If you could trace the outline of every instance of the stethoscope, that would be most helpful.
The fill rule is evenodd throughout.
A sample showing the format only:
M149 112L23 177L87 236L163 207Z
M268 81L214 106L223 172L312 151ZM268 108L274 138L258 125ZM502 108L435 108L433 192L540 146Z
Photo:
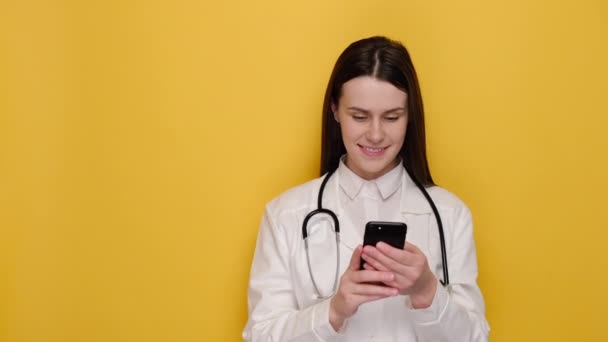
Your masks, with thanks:
M340 244L340 234L339 221L336 215L333 211L322 207L322 198L325 187L329 179L336 170L336 168L327 173L321 184L318 195L317 204L317 208L306 215L302 225L302 234L305 245L305 249L309 274L319 299L326 299L331 297L335 294L338 284L340 253L339 242ZM323 296L313 274L311 266L308 242L308 231L307 226L310 219L314 216L319 214L325 214L330 216L333 221L336 245L336 267L333 286L330 294ZM442 258L443 280L440 280L443 286L449 286L449 279L444 232L441 218L435 204L428 193L424 188L410 173L404 165L405 170L431 206L434 215L437 222L440 240Z

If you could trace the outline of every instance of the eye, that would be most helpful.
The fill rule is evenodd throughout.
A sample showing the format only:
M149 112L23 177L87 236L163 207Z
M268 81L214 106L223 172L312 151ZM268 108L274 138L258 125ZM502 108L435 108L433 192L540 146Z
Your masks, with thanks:
M352 116L355 121L363 121L367 119L367 116L359 114L353 114Z
M399 116L389 116L385 118L387 121L397 121L399 118Z

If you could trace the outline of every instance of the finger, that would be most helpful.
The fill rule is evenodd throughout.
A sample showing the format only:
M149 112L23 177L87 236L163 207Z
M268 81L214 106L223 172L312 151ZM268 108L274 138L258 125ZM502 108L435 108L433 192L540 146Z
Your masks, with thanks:
M378 295L374 296L357 296L357 306L359 306L366 303L382 299L389 297L391 297L392 296L381 295Z
M406 249L398 249L388 244L380 241L377 245L377 249L383 254L388 257L402 264L408 264L408 260L414 258L417 254L421 253L419 249L413 245L406 243ZM375 257L379 259L379 257L374 254L371 254Z
M365 262L365 266L369 265L370 268L380 271L388 272L390 270L382 264L375 258L371 255L365 252L365 248L363 254L362 252L362 257Z
M352 288L352 293L361 296L376 296L385 297L397 295L400 292L395 288L389 287L381 285L365 284L358 284Z
M377 269L372 266L372 265L366 262L363 266L365 270L378 271Z
M406 242L405 245L404 250L414 254L421 254L422 252L417 246L409 242Z
M395 275L390 272L384 272L372 270L361 270L356 272L352 272L349 278L354 283L359 283L382 282L386 282L391 281L395 279Z
M349 263L349 269L355 271L359 270L360 266L360 261L362 250L362 246L358 245L353 252L351 259Z
M396 274L393 281L371 282L370 284L382 285L383 284L386 286L394 287L396 288L398 287L389 285L390 283L395 284L395 279L397 279L397 278ZM372 271L379 271L376 269L370 264L366 262L364 265L364 269Z
M391 296L365 296L363 301L360 303L362 304L373 301L389 297Z
M393 247L387 244L380 242L382 243L378 243L378 248L370 251L369 255L374 259L375 259L377 264L373 266L377 268L380 267L389 271L397 273L402 273L406 271L406 267L410 266L408 263L408 259L412 257L411 253L400 250ZM368 253L366 250L366 254Z
M387 271L392 272L399 271L399 267L400 261L388 257L378 248L371 246L363 246L362 257L367 263L366 257L371 262L373 267L381 271ZM382 242L380 242L377 245L382 247L387 246L391 249L399 250L389 245Z
M371 260L366 260L365 267L370 270L376 270L375 265L379 268L383 268L380 271L393 273L394 277L392 281L384 281L381 283L386 286L395 288L400 289L404 281L405 280L409 279L409 273L403 274L395 273L384 266L380 263L374 259L368 256L366 258L366 254L361 255L364 259L371 258ZM406 266L404 269L405 273L411 271L410 268Z

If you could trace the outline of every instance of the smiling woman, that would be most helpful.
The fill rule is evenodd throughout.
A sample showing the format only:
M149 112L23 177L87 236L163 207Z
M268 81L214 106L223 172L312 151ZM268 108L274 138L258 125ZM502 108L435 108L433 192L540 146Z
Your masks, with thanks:
M487 341L489 329L485 316L484 301L477 283L477 263L470 212L464 203L447 191L434 185L426 158L423 106L416 74L407 50L399 43L383 37L372 37L352 43L338 59L329 81L324 102L321 172L324 176L287 191L267 205L259 233L249 281L249 318L242 337L248 341L332 341L336 340L359 341L374 339L385 341ZM362 248L363 229L369 221L398 222L407 226L408 240L401 249L382 242ZM314 217L318 214L331 216L331 220ZM452 273L448 276L448 262Z

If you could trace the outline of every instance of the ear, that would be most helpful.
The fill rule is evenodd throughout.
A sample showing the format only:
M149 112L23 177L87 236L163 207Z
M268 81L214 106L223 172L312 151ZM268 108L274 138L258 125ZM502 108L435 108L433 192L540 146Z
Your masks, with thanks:
M331 106L331 110L333 114L334 118L336 122L339 122L339 118L337 112L337 106L332 102Z

